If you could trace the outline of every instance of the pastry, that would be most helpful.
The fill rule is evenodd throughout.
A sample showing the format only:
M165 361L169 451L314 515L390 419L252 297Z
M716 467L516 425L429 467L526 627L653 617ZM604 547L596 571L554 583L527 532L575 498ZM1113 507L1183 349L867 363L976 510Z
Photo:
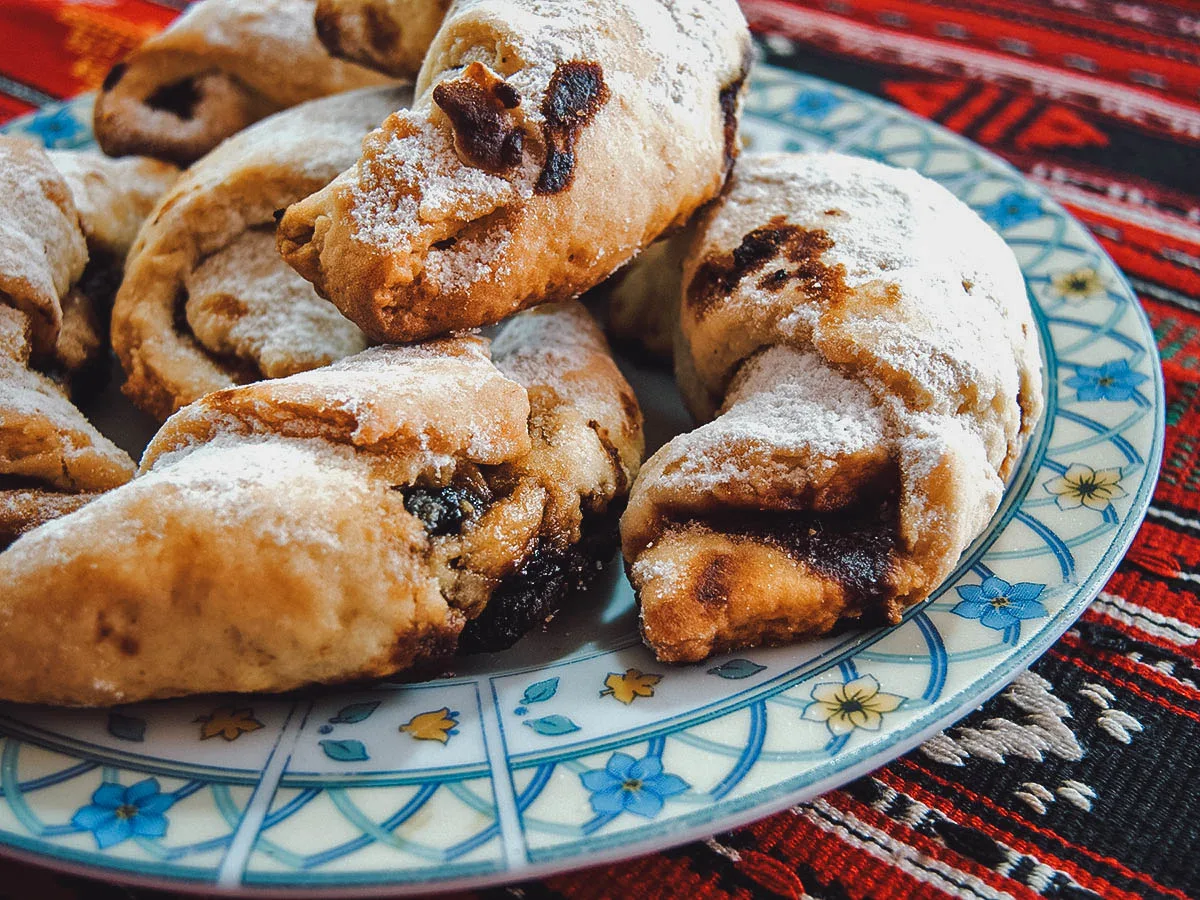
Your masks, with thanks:
M40 147L16 138L0 137L0 191L5 199L0 229L0 548L22 532L77 507L96 494L128 481L135 466L126 454L98 433L67 397L85 363L95 358L102 346L99 320L88 296L88 247L69 184Z
M99 145L110 155L142 154L187 165L209 152L226 138L269 115L307 100L388 81L383 75L331 58L317 39L314 23L315 0L208 0L193 5L163 32L147 40L124 61L114 66L106 78L95 103L94 130Z
M95 151L50 150L46 155L65 181L77 211L88 254L87 264L77 281L62 299L63 317L55 352L59 366L71 377L73 389L87 392L100 386L107 376L109 327L114 299L122 278L125 260L141 225L161 195L177 180L180 170L168 163L143 157L109 158Z
M394 113L365 142L361 159L326 188L289 208L280 223L279 240L284 257L373 339L407 341L498 321L516 310L547 301L574 297L602 281L665 231L680 225L720 191L737 149L739 103L751 48L745 22L734 0L561 0L455 0L436 36L418 78L413 109Z
M640 603L644 638L662 661L693 661L724 650L825 633L841 619L896 623L904 608L930 595L990 518L1042 410L1039 343L1020 270L1005 242L951 193L915 173L835 154L743 157L724 197L703 215L685 261L675 362L678 380L693 412L707 424L672 440L645 463L622 521L623 552Z
M78 508L98 494L127 482L135 470L132 460L94 428L68 398L64 385L29 367L32 348L30 319L24 312L12 307L0 305L0 549L35 526Z
M548 585L566 586L582 569L574 549L625 495L641 455L641 421L635 398L614 365L599 329L577 303L527 312L504 327L493 343L467 334L414 346L376 346L325 368L212 393L173 416L148 447L137 479L20 538L0 559L0 697L17 701L96 705L199 692L285 690L306 684L382 676L447 658L463 639L476 649L501 647L550 613Z
M329 52L333 55L400 78L411 79L417 75L429 46L441 23L451 0L317 0L315 21L317 34Z
M279 113L240 132L190 168L159 204L132 251L113 315L113 344L127 376L125 391L140 407L160 420L206 393L238 383L288 375L327 364L366 347L364 335L281 260L274 243L275 212L321 187L356 159L363 136L389 112L405 104L411 96L405 87L371 88L316 100Z
M679 300L683 261L694 236L693 229L686 228L656 242L595 291L605 308L604 316L607 330L614 341L627 348L633 348L654 362L670 363L679 319Z

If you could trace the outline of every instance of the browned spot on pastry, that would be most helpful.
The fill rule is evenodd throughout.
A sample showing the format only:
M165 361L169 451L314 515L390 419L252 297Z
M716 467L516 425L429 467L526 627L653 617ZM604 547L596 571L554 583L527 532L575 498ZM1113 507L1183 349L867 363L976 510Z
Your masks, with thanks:
M843 211L836 208L832 208L825 210L824 215L834 217L845 215Z
M575 161L575 146L582 131L609 98L610 93L604 80L602 67L596 62L573 61L559 64L551 78L541 109L544 118L543 133L546 145L546 159L535 186L536 193L551 194L565 190L573 182Z
M493 172L505 172L520 163L525 138L518 117L512 112L520 106L520 95L507 82L496 76L480 63L476 62L469 65L460 76L441 82L433 91L433 99L449 118L455 133L456 150L466 164Z
M744 69L738 78L721 89L719 95L719 103L722 115L724 142L724 169L727 174L731 170L738 155L738 122L737 109L738 99L746 78L746 73Z
M722 608L728 604L729 587L728 581L730 562L728 557L723 555L712 558L704 567L695 581L695 595L698 601L706 607L716 609Z
M619 493L623 493L628 486L628 476L625 470L619 450L611 440L606 429L594 420L589 420L588 427L592 429L609 459L612 469L614 479Z
M184 120L190 120L194 115L196 107L201 99L201 95L193 78L188 77L159 87L145 99L145 103L149 108L170 113Z
M401 37L401 30L390 17L373 6L367 6L364 11L366 17L367 35L369 41L374 49L381 54L385 54L392 50L398 43Z
M122 62L114 65L107 74L102 83L102 90L107 91L111 90L120 82L128 68L126 64Z
M730 254L713 254L700 265L688 286L686 298L689 309L702 316L719 301L729 296L743 279L760 271L773 260L780 258L795 265L770 272L758 280L759 289L774 291L793 281L799 282L809 299L828 304L839 302L846 296L845 269L841 264L830 266L822 261L821 255L834 245L824 229L808 229L787 223L783 216L776 216L767 226L750 231Z
M140 650L140 645L137 639L128 635L122 635L118 641L117 645L119 650L123 655L130 656L136 656Z

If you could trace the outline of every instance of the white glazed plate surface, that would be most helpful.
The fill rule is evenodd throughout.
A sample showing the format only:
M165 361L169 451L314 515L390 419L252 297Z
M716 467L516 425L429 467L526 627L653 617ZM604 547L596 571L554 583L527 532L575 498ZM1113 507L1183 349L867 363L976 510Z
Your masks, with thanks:
M616 559L589 594L576 598L545 634L532 635L505 653L465 660L454 677L420 684L390 683L285 696L201 697L94 712L0 706L0 845L6 852L89 875L180 889L364 894L417 892L523 879L651 852L764 816L887 763L997 692L1062 633L1094 597L1125 552L1149 501L1161 454L1164 408L1161 374L1151 331L1127 282L1083 228L1013 169L961 138L873 98L814 78L760 66L752 83L743 126L753 149L835 149L913 168L940 182L980 213L1007 239L1023 269L1046 354L1047 414L995 517L944 586L896 627L843 634L790 647L746 651L685 668L659 665L638 641L633 598ZM625 366L644 404L653 446L689 425L667 375ZM89 145L89 101L82 99L38 113L9 127L60 147ZM112 390L106 406L91 412L97 424L137 454L151 430ZM841 708L850 700L867 712L850 719Z

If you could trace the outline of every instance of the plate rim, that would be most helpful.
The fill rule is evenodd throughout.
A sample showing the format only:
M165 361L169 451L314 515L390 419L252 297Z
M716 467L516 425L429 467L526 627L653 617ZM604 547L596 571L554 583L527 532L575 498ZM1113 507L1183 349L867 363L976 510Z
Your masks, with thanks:
M1161 469L1165 444L1165 385L1160 357L1149 318L1127 278L1094 236L1045 189L998 155L963 136L887 100L817 75L759 62L756 73L829 87L870 109L880 109L956 145L1018 181L1036 196L1044 209L1079 227L1089 250L1106 262L1117 279L1116 288L1132 309L1153 373L1153 427L1144 472L1125 517L1113 532L1101 558L1074 587L1073 595L1046 625L997 664L992 665L954 693L941 709L935 704L867 751L862 747L853 763L835 765L838 755L811 769L822 773L790 788L802 775L779 781L736 798L720 800L673 820L663 820L648 826L615 834L611 843L584 852L574 851L509 868L502 863L484 874L382 882L380 869L363 875L373 880L355 884L352 873L341 873L342 883L298 882L271 884L242 880L235 884L221 884L207 870L203 878L191 878L182 873L163 875L146 872L146 862L106 856L100 865L93 856L49 843L0 830L0 856L70 874L109 882L196 895L255 896L369 897L427 895L530 880L640 857L756 821L803 802L886 765L952 724L1005 688L1061 637L1088 607L1125 556L1145 518ZM16 118L0 128L0 133L90 99L85 94ZM1048 439L1051 417L1046 416L1026 451L1022 466L1039 439ZM1032 305L1046 355L1048 328L1036 303ZM927 601L907 611L906 618L923 609ZM989 522L985 536L1002 533ZM1006 499L1016 486L1015 480L1005 488ZM1026 475L1036 477L1035 466Z

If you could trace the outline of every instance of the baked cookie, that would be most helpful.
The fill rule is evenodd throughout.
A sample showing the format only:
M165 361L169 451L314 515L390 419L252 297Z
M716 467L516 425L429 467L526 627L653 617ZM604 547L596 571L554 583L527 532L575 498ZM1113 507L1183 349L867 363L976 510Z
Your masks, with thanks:
M391 111L409 102L408 88L386 87L350 92L305 103L268 118L235 135L190 168L155 210L131 253L113 315L113 345L128 377L124 390L145 411L162 420L181 407L214 390L267 377L279 377L318 367L361 350L367 345L362 333L281 260L274 242L276 212L325 185L357 157L363 136Z
M469 334L414 346L378 346L319 370L212 393L174 415L150 444L134 481L19 539L0 559L0 696L16 701L96 705L199 692L285 690L312 683L390 675L420 663L442 661L463 642L477 648L498 649L552 612L550 587L563 588L580 573L580 544L624 497L641 458L641 421L635 398L613 363L598 327L577 303L528 312L507 324L493 343Z
M1020 270L1004 240L947 190L915 173L841 155L744 156L724 197L703 215L685 262L676 363L678 381L695 414L708 423L671 441L645 464L622 521L623 548L632 583L640 597L644 640L665 661L694 661L723 650L825 633L841 618L895 623L904 608L929 596L995 512L1005 485L1042 411L1039 342Z
M665 231L681 224L721 189L735 154L741 90L750 60L749 34L735 0L457 0L451 5L419 75L413 109L393 113L364 143L362 159L325 189L289 208L279 227L279 244L285 258L373 339L407 341L498 321L512 312L542 302L574 297L602 281Z
M413 79L419 71L429 46L445 15L450 0L317 0L315 23L318 37L332 55L399 78Z
M96 100L93 125L98 144L110 155L142 154L187 165L209 152L226 138L268 115L310 99L387 82L386 76L331 58L318 40L313 22L316 0L208 0L193 5L163 32L150 38L109 73Z

